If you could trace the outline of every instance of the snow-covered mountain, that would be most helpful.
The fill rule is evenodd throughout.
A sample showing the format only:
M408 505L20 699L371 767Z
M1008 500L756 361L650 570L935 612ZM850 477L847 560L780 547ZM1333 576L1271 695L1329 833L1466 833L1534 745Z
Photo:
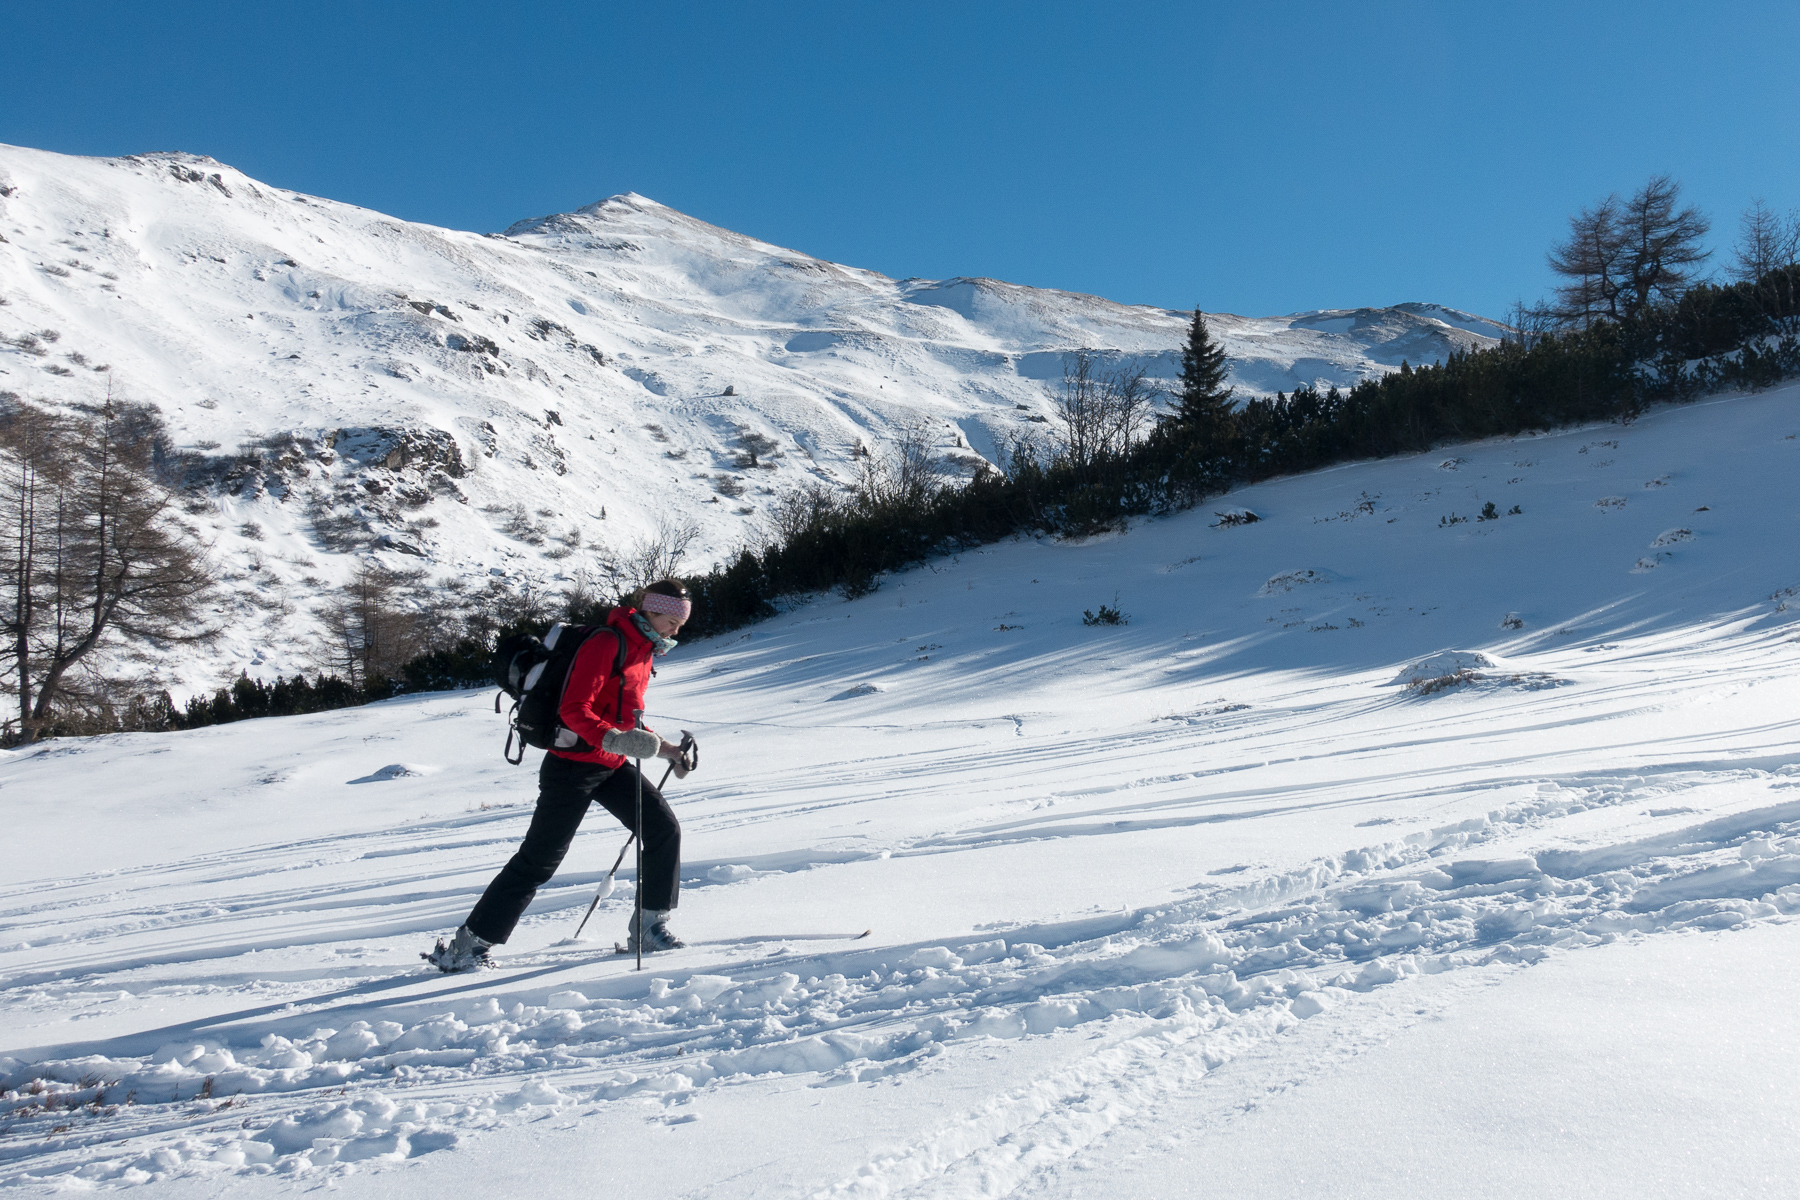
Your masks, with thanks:
M772 493L803 479L849 482L859 447L880 447L898 427L924 422L952 469L970 470L1018 433L1043 429L1067 351L1086 347L1110 359L1147 358L1153 376L1173 380L1187 314L983 279L898 280L759 242L630 194L486 235L427 226L265 185L210 159L175 153L95 160L0 146L0 391L55 404L94 403L108 391L156 406L206 505L193 505L241 594L240 632L212 666L270 674L302 665L312 633L306 601L345 576L353 555L368 553L458 576L502 574L551 586L581 559L571 531L624 547L673 516L698 523L697 567L737 545ZM1346 383L1496 339L1497 323L1435 305L1407 304L1266 318L1216 316L1236 385L1249 394ZM751 465L740 451L752 435L776 445Z

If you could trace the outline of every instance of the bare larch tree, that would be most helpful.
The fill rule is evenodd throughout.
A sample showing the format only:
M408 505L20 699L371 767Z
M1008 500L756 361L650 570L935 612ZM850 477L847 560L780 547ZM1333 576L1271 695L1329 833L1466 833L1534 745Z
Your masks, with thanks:
M1754 284L1772 271L1793 265L1800 256L1800 213L1793 214L1785 221L1758 197L1740 216L1738 241L1734 249L1734 266L1737 279Z
M860 475L854 490L856 503L864 512L872 514L917 512L930 502L942 486L932 432L924 422L915 422L900 427L894 440L879 453L872 453L860 459Z
M52 723L62 704L88 701L72 674L77 667L93 668L101 650L122 646L164 646L208 640L218 633L204 618L217 583L205 554L171 515L172 495L151 475L149 446L127 409L110 402L93 417L63 419L17 403L0 417L0 615L6 688L17 701L17 716L0 724L7 737L32 742Z
M1556 316L1567 325L1585 327L1597 322L1630 319L1653 300L1676 298L1693 280L1697 269L1711 254L1700 244L1710 230L1709 220L1693 206L1679 207L1679 184L1668 175L1657 175L1626 200L1611 196L1571 218L1569 239L1553 247L1547 259L1552 270L1569 282L1556 288Z
M1157 393L1141 360L1127 360L1110 370L1099 368L1096 354L1085 349L1065 356L1064 375L1056 402L1062 457L1067 464L1083 474L1098 464L1122 456L1136 443L1149 422L1152 403Z
M403 664L426 649L425 630L412 594L419 582L417 577L386 569L372 559L360 562L349 580L318 613L327 636L319 665L339 673L351 684L362 688L375 679L399 677Z

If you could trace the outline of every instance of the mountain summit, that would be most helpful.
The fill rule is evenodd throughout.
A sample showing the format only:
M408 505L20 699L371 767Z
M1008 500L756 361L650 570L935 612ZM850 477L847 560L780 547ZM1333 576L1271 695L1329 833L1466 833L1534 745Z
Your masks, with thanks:
M1187 313L978 278L899 280L759 242L630 193L484 235L432 227L270 186L209 158L168 152L99 160L0 146L0 399L89 406L109 394L154 406L166 430L168 462L193 492L189 504L245 596L245 638L226 653L229 666L292 670L311 623L291 610L343 578L363 553L465 577L499 575L555 589L582 534L624 546L675 514L696 521L695 566L732 549L782 489L807 479L838 486L855 478L855 460L903 427L925 426L951 471L974 471L1019 433L1044 429L1068 352L1147 360L1153 378L1174 380ZM1265 318L1212 317L1241 394L1343 384L1495 340L1497 323L1434 305L1408 304Z

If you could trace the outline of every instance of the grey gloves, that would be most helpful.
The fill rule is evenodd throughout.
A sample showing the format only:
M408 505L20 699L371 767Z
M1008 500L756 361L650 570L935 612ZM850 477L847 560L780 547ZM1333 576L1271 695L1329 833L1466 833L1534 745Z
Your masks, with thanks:
M662 744L660 737L652 731L645 729L624 730L612 729L602 737L602 750L626 757L639 759L657 756Z
M697 742L689 731L683 730L681 743L675 744L663 740L657 755L671 763L671 770L677 779L684 779L692 771L697 768L699 755Z

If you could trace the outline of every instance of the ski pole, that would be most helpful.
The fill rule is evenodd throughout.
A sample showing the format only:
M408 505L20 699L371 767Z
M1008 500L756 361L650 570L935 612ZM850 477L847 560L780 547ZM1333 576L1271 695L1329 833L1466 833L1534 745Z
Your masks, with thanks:
M682 730L682 742L679 744L680 762L691 772L697 765L697 744L690 731ZM658 785L659 792L664 787L677 762L671 762Z
M573 937L578 940L588 920L597 908L600 901L611 894L614 878L626 852L637 838L634 831L628 838L627 842L621 849L611 869L597 890L596 894Z
M638 838L635 829L622 847L611 869L600 884L573 937L578 940L601 900L610 895L613 889L613 883L624 856ZM697 764L697 744L690 731L682 730L681 760L691 771ZM659 792L666 783L676 763L671 762L658 786Z
M636 823L633 836L637 844L635 902L636 906L635 919L637 960L635 969L641 971L642 967L643 932L643 850L642 829L643 806L642 797L642 757L637 757L635 765ZM642 728L643 709L635 710L636 728Z

